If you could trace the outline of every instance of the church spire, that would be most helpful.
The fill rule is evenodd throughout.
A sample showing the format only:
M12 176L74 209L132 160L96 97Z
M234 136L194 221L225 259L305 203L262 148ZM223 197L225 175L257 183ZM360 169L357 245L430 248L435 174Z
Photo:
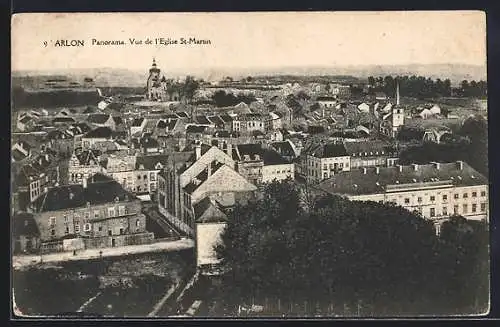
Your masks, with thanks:
M153 57L152 66L155 67L156 67L156 64L155 57Z
M396 105L399 106L400 104L400 100L399 85L399 81L395 82L397 83L396 86Z

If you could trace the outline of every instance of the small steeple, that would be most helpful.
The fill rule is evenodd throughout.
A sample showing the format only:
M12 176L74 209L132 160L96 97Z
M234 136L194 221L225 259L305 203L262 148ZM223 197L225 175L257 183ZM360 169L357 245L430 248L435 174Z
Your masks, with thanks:
M399 106L400 104L400 98L399 87L399 83L397 80L396 91L396 105Z
M154 56L153 59L152 66L155 67L156 67L156 63L155 58Z

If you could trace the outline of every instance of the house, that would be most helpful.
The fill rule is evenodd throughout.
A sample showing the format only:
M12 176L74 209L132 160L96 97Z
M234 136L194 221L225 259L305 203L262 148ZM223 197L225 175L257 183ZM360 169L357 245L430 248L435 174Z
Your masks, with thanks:
M146 193L150 196L156 194L157 188L158 178L158 174L164 167L168 165L170 159L170 155L166 154L159 154L155 155L145 155L137 156L135 170L136 178L134 179L136 184L135 189L137 193ZM154 195L153 197L149 197L149 199L155 199Z
M266 122L266 129L272 131L274 131L283 128L283 124L282 117L281 113L277 112L270 112L269 115L268 119Z
M276 151L272 148L264 148L259 144L240 144L235 147L235 151L232 152L232 156L236 163L236 170L254 185L271 182L274 180L284 180L288 178L294 179L294 164L284 158Z
M260 114L256 113L246 113L248 114L241 115L239 116L239 120L241 125L240 127L241 131L245 131L250 133L254 131L259 131L263 133L265 132L265 121L264 117ZM240 131L236 129L235 129L233 130Z
M11 151L11 158L13 162L17 162L25 160L25 159L30 157L32 153L32 146L26 142L23 141L19 141L13 144Z
M160 152L160 147L159 143L151 134L147 133L146 133L141 137L132 139L133 148L138 149L143 153L146 154L156 153Z
M328 143L322 142L318 143L314 142L302 151L300 163L302 165L301 170L307 181L314 183L330 177L337 173L350 170L350 157L344 145L340 143Z
M197 212L195 209L199 203L208 197L220 208L225 211L230 210L235 204L246 201L254 195L253 193L257 190L256 186L250 183L235 170L235 163L230 154L232 150L230 146L224 150L217 147L203 144L198 144L188 158L181 152L176 154L175 162L158 174L158 204L159 212L163 215L175 226L189 235L194 236L196 229Z
M84 134L81 138L81 144L82 148L87 149L89 149L93 147L95 143L100 142L102 142L112 140L113 132L111 128L107 127L98 127Z
M316 101L321 107L328 108L332 108L338 103L336 97L326 96L319 96L321 97L317 97Z
M73 153L69 161L68 172L69 184L83 184L84 176L92 176L98 173L102 173L104 169L100 163L98 157L98 153L94 150L89 149Z
M418 115L419 117L423 119L427 119L435 115L428 109L426 108L422 110Z
M23 114L25 115L21 115L18 117L16 126L19 131L24 132L31 130L32 130L36 123L35 119L30 115L28 114Z
M59 169L59 165L54 157L47 153L35 157L28 163L22 165L13 177L13 185L12 190L17 193L18 207L19 210L23 210L31 203L47 192L50 187L56 185L60 182Z
M87 119L87 121L91 126L96 127L109 127L113 132L116 128L116 123L114 118L109 114L104 114L98 113L100 114L90 114Z
M351 169L359 168L363 167L386 166L388 165L388 159L397 158L398 154L394 148L385 142L374 140L362 142L343 142L347 152L350 157L350 165Z
M370 105L364 102L360 104L357 107L357 109L361 112L365 113L369 113L370 111Z
M293 162L300 154L300 153L294 143L289 139L286 139L288 140L271 143L270 146L284 158L290 162Z
M40 232L41 248L43 252L60 251L69 251L92 248L100 248L150 243L155 235L146 231L146 217L141 213L141 201L125 190L119 183L101 174L97 174L83 180L83 185L68 185L55 187L34 202L30 208Z
M460 215L468 219L477 220L488 220L488 179L480 174L466 163L461 161L449 163L435 163L420 165L415 164L405 166L362 168L341 172L322 182L318 185L318 189L330 194L346 195L352 201L371 201L383 203L390 203L403 207L410 211L416 211L424 217L434 221L438 234L441 223L446 220L452 215Z
M48 147L59 153L60 155L66 158L70 156L73 150L74 146L74 140L72 134L65 130L56 130L49 131L45 137Z
M114 153L102 158L102 164L104 168L104 174L112 178L122 185L123 188L130 192L136 192L136 187L135 178L136 156L128 153L129 152L117 152L119 153Z
M130 127L130 135L132 136L138 134L142 134L147 124L147 119L140 117L142 118L137 118L133 119L132 123Z

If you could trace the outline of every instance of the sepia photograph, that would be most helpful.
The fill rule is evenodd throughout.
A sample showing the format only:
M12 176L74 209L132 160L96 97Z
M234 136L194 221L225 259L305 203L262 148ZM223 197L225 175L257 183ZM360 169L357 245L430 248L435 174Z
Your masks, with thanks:
M490 204L489 197L486 14L480 11L347 11L339 12L73 13L15 13L11 20L11 106L10 179L11 317L66 319L103 318L224 319L317 319L482 317L490 313Z

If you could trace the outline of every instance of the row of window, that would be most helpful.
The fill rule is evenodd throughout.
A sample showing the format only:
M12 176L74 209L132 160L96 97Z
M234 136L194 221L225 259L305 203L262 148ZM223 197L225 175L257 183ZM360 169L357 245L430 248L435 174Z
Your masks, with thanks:
M443 201L447 201L448 200L448 196L449 195L445 194L441 196ZM475 191L471 193L471 197L474 198L478 197L477 196L477 192ZM433 202L436 200L436 199L434 195L431 195L430 197L430 201ZM405 198L404 201L405 204L409 204L410 202L410 198ZM454 199L459 199L460 195L457 193L454 194ZM485 197L486 195L486 191L481 191L481 197ZM463 193L462 197L464 198L468 198L468 193ZM418 197L417 200L417 202L421 203L422 201L422 197Z
M83 226L83 230L84 232L88 232L92 231L92 225L89 223L85 223ZM81 232L81 229L79 221L78 223L75 223L74 228L74 233L77 234ZM69 234L70 230L69 226L65 226L65 234ZM51 236L55 236L56 235L56 231L53 227L51 230ZM136 219L136 227L138 227L142 224L140 224L140 219ZM100 224L98 227L98 232L102 232L103 228ZM120 228L120 234L121 236L124 232L124 228ZM108 235L110 236L112 235L112 231L108 229Z
M344 164L342 163L335 163L333 164L323 164L323 170L327 170L329 168L331 170L339 169L343 169L344 168ZM349 165L346 161L345 166L347 169L349 166Z
M119 216L127 215L129 213L129 209L125 206L118 206L118 211L113 207L109 207L107 211L107 217L114 217L118 215ZM97 219L101 217L101 211L99 210L94 210L93 213L93 218ZM56 225L56 217L49 217L49 225L52 226ZM84 214L84 218L88 220L91 216L91 213L89 212L85 212ZM69 220L68 215L64 215L63 219L66 224ZM74 219L75 223L79 223L79 217L75 215Z
M368 154L369 153L369 155L379 155L379 152L377 151L374 152L364 152L364 155L363 152L359 152L358 156L363 156L361 155L367 156ZM382 151L381 150L380 155L384 155L384 151ZM352 156L356 156L356 153L353 153Z
M469 210L468 204L463 204L462 207L462 214L467 214L469 213L468 208ZM459 205L454 205L453 210L453 214L456 215L460 214L459 209ZM480 206L480 212L486 212L486 203L481 203ZM431 218L436 216L436 212L435 208L430 208L430 214ZM472 204L471 209L471 213L476 213L477 211L477 204ZM447 214L448 216L448 209L446 206L442 208L442 215L446 216Z

